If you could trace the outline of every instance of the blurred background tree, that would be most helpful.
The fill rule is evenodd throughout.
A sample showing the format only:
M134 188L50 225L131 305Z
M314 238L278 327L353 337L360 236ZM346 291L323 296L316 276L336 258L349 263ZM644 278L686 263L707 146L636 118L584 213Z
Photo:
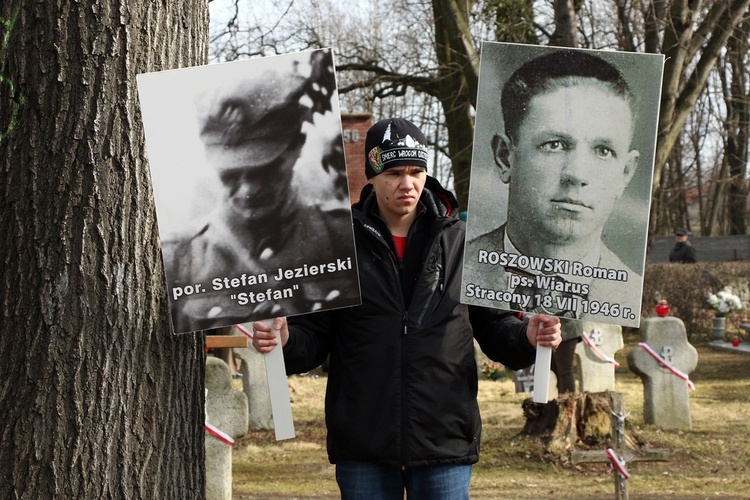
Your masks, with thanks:
M385 5L373 0L315 0L311 2L278 1L214 0L211 5L211 59L218 62L325 46L335 49L342 112L371 112L376 119L395 114L411 119L425 129L436 150L432 173L455 190L464 208L467 199L481 40L653 53L666 55L652 193L650 235L670 235L679 226L704 235L746 234L748 217L748 50L748 0L493 0L478 1L416 0Z

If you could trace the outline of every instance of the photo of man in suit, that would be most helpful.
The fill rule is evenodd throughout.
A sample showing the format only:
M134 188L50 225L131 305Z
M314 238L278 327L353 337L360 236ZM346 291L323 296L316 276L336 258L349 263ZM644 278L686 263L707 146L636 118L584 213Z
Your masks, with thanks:
M617 67L592 51L568 49L549 49L520 65L503 85L500 99L504 128L491 136L492 159L500 182L507 185L507 217L499 226L483 232L471 227L486 210L476 210L475 198L480 197L484 202L496 195L486 182L476 183L472 177L464 274L464 298L468 303L636 326L640 310L643 266L642 257L645 247L648 201L644 212L631 222L642 233L627 245L621 244L614 250L605 241L605 227L640 165L651 166L633 141L639 111L638 101L631 86ZM630 263L620 256L628 254ZM478 116L477 129L482 125Z

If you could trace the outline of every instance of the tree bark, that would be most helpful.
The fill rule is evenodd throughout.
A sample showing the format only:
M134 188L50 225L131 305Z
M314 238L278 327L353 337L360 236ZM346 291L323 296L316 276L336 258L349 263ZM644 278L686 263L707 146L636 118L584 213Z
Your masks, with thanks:
M484 2L484 9L488 17L495 20L495 39L502 42L513 43L538 44L538 39L534 22L534 9L533 0L494 0Z
M172 336L135 83L137 73L205 63L207 56L208 4L198 0L141 2L48 0L43 2L4 1L0 9L0 170L0 184L3 190L0 229L6 240L0 247L0 382L0 498L199 498L204 496L204 353L202 335Z
M479 69L479 58L473 46L468 21L470 2L458 2L454 0L432 0L435 26L435 48L438 64L437 76L434 86L433 94L440 100L445 117L445 124L448 134L448 154L451 160L454 177L454 187L460 206L464 210L468 204L469 181L471 165L474 122L473 109L476 103Z
M747 90L748 37L750 36L750 22L744 20L736 31L736 35L729 40L727 46L727 57L731 70L731 82L729 88L730 94L726 100L727 112L727 142L725 155L728 163L729 175L727 190L727 205L726 209L729 234L736 235L746 234L747 226L747 213L748 185L746 180L748 156L748 142L750 138L750 95Z
M522 434L542 437L545 441L547 453L562 463L568 463L571 455L577 448L596 447L604 445L612 447L615 440L613 414L616 406L622 408L622 394L607 391L594 393L567 393L545 404L534 403L530 397L522 402L523 413L526 419ZM621 438L623 444L634 450L640 445L636 436L627 433Z
M550 36L549 44L554 46L577 47L577 20L576 15L577 9L576 0L554 0L555 32Z

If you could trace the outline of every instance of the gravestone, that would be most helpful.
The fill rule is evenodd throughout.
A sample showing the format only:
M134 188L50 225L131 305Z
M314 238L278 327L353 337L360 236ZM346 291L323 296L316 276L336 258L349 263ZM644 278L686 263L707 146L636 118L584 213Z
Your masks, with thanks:
M688 383L663 366L641 347L636 347L629 352L627 358L630 369L641 378L644 386L644 422L665 429L689 430L691 426ZM639 332L642 340L669 365L687 375L696 368L698 359L697 350L688 343L684 322L676 317L654 318L643 319Z
M248 404L246 395L232 388L232 380L228 366L225 362L209 355L206 359L205 381L206 395L206 421L234 439L246 434L248 427ZM221 441L207 432L205 440L206 484L206 498L210 500L227 500L232 498L232 447Z
M594 392L615 391L615 365L599 356L583 339L576 347L576 355L578 359L578 373L581 392ZM613 359L616 352L623 348L622 326L618 325L582 321L583 332L599 352Z
M531 365L530 367L520 370L513 371L513 375L516 393L526 392L532 394L533 394L534 389L535 365ZM550 380L548 390L547 402L548 401L558 398L557 382L557 378L554 372L550 371Z
M247 397L249 410L248 421L248 430L268 429L274 429L270 393L267 378L265 360L264 355L258 352L252 347L234 349L234 353L242 359L240 370L242 378L243 391ZM248 331L252 332L252 323L243 325Z

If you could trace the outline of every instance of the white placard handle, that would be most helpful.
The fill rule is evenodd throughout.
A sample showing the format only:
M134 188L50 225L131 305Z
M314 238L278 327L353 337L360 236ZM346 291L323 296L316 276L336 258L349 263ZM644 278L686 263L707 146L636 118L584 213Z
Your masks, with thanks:
M538 403L547 403L548 399L550 379L550 373L552 350L551 348L537 345L534 375L533 402Z
M286 372L283 355L283 350L279 341L279 345L264 356L268 384L270 395L276 441L294 438L295 434L290 401L289 391ZM270 327L270 328L280 342L280 335L279 331L273 328L273 319L262 320L263 324Z

